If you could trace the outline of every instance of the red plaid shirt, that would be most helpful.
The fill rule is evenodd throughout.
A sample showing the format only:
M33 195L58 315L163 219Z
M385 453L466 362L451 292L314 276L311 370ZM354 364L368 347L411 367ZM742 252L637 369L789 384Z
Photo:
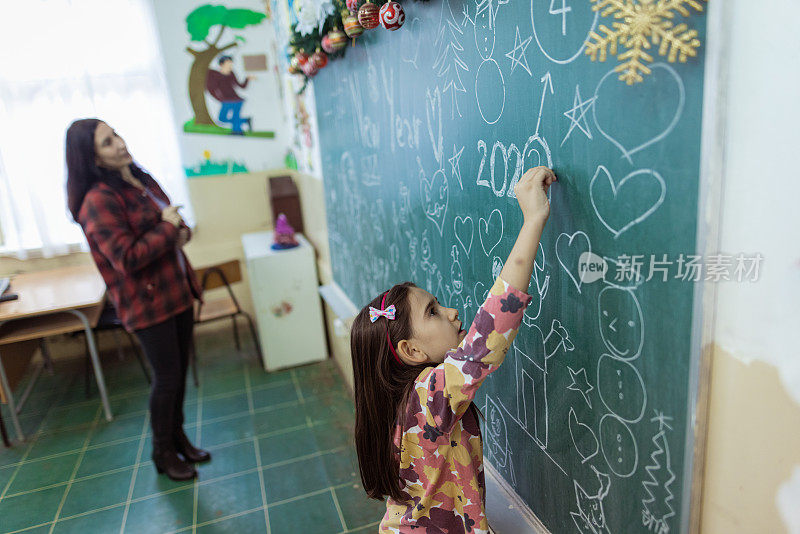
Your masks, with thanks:
M182 250L177 249L178 228L161 219L161 210L147 194L120 180L121 185L116 186L106 182L98 182L86 193L78 218L88 242L94 260L106 284L109 297L126 329L131 331L155 325L193 306L194 298L200 298L199 286L194 272ZM143 184L157 197L169 203L168 197L153 179L148 176L142 179ZM185 274L180 266L179 255L184 258L186 270Z

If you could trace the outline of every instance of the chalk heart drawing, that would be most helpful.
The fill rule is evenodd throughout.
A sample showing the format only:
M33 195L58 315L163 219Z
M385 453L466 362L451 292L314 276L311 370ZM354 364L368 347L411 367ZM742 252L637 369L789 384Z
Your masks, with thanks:
M619 82L617 72L613 69L606 73L596 87L594 96L596 100L592 110L595 125L602 135L616 146L622 152L622 157L632 163L632 155L662 140L674 130L683 112L685 104L685 88L679 74L668 64L656 63L651 66L654 74L646 77L644 82L630 86ZM613 102L625 102L624 114L629 117L639 117L636 132L640 128L648 130L646 125L650 125L649 131L640 139L623 141L621 137L629 135L630 130L628 122L617 120L621 111ZM597 112L598 106L609 111L598 118ZM659 102L659 111L653 114L653 102ZM664 91L670 91L671 95L665 98ZM665 113L664 106L671 106ZM607 124L600 123L607 120Z
M574 408L570 407L568 418L568 426L574 447L581 458L581 463L584 463L598 454L599 450L599 443L591 427L579 421L575 412Z
M604 343L614 356L622 360L630 361L639 357L642 349L644 338L644 321L641 307L633 291L610 286L603 288L598 297L598 316L600 333Z
M640 421L645 413L647 398L644 382L638 370L630 363L604 353L598 361L597 370L597 382L599 395L603 403L608 410L625 422L634 423Z
M456 216L454 223L454 232L457 240L465 252L467 256L469 256L474 236L474 224L473 219L469 216L464 217Z
M420 190L421 192L423 207L426 215L436 226L441 236L443 232L443 227L449 199L449 193L447 179L443 170L437 170L429 181L421 172L422 181Z
M611 471L620 478L628 478L634 474L638 466L638 450L634 436L628 425L616 416L607 414L601 418L599 429L601 449L604 457Z
M401 39L403 52L402 57L404 62L411 63L416 68L422 41L420 38L422 27L422 22L418 17L414 17L409 26L407 25L408 31L402 32Z
M503 221L502 214L499 209L494 209L491 213L488 219L480 218L479 223L479 237L485 255L489 257L494 249L500 242L503 235Z
M624 177L619 183L615 183L610 173L606 167L599 165L590 183L590 199L594 210L599 220L613 235L615 239L628 230L646 219L662 205L666 195L666 183L659 173L650 169L641 169L633 172Z
M427 127L435 158L441 168L443 164L442 110L441 97L440 88L436 87L432 94L429 89L426 93L426 109Z
M556 256L560 265L570 278L580 294L583 282L580 277L579 270L580 258L586 252L591 253L591 244L588 235L581 231L578 231L572 234L561 233L556 240Z

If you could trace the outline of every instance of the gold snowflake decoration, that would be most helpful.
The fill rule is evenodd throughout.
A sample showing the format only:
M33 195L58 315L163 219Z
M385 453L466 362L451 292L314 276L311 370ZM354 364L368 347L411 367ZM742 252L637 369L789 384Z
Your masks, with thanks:
M586 45L586 52L593 61L605 61L608 54L616 56L622 63L613 70L620 73L619 79L624 81L629 85L643 81L643 76L652 72L647 63L653 62L653 56L646 51L657 44L659 56L667 56L668 61L674 63L676 59L685 63L688 57L695 57L700 43L697 30L689 28L684 22L676 25L671 21L677 13L688 18L691 7L700 13L703 9L700 0L592 0L592 10L601 12L601 16L606 17L612 15L617 21L612 22L613 30L602 24L598 28L605 36L592 31ZM627 49L617 56L618 45Z

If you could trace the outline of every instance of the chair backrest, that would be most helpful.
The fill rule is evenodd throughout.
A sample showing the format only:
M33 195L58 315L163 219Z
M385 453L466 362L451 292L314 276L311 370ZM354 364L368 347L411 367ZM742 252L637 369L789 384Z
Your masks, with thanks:
M196 276L200 282L202 291L214 289L238 282L242 279L239 259L235 259L217 264L195 269Z

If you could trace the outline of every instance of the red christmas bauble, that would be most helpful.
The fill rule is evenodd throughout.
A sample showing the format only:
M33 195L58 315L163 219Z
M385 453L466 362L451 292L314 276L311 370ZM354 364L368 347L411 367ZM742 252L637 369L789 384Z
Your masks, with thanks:
M327 35L326 35L322 37L321 42L321 48L327 53L333 53L334 51L331 45L329 36Z
M346 0L346 6L348 10L352 13L356 13L358 10L358 6L359 0Z
M368 2L361 6L358 12L358 21L364 29L373 29L379 25L379 8L374 4Z
M301 68L308 62L309 56L303 52L299 51L295 53L292 59L293 63L297 62L296 63L297 66Z
M328 53L333 53L338 51L345 47L347 43L347 35L337 27L329 32L326 36L328 38L329 44L332 50Z
M310 62L314 64L318 70L324 68L328 62L328 58L326 54L320 50L317 50L310 58Z
M348 37L354 38L359 36L363 33L364 29L361 25L356 15L351 14L343 18L344 30Z
M301 66L301 68L304 74L308 77L313 77L317 73L319 69L316 65L314 61L309 60Z
M393 31L398 29L403 25L405 18L405 13L400 3L393 1L389 1L380 8L379 17L381 25L386 29Z

